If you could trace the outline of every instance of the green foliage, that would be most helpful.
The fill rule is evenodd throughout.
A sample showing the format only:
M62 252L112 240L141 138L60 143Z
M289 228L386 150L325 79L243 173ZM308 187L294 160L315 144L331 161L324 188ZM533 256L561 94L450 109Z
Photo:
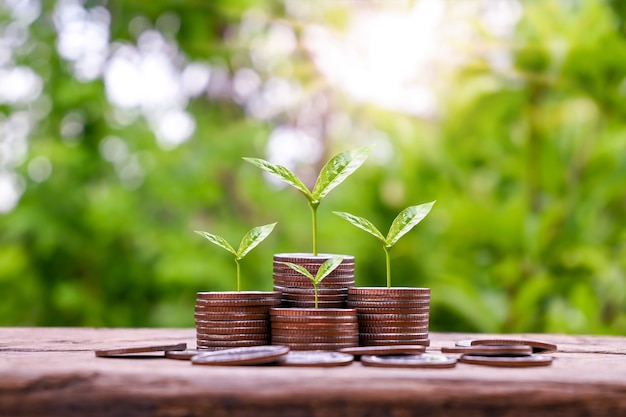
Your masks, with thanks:
M284 264L310 279L312 283L314 288L315 306L316 310L318 307L318 286L320 282L337 268L343 261L344 257L342 256L336 256L330 258L323 263L318 270L315 277L305 268L300 265L294 263L288 262L284 262Z
M0 2L0 35L16 34L3 55L1 71L15 64L41 75L41 95L32 102L0 101L0 173L3 189L10 174L22 192L16 208L0 215L0 293L6 295L0 306L0 325L85 326L193 326L193 305L196 291L227 290L232 263L227 259L207 256L206 246L187 231L220 229L243 237L246 224L265 224L280 216L281 227L273 233L276 238L248 254L241 286L272 289L271 255L309 245L309 236L297 211L298 195L271 188L255 170L241 162L241 155L263 155L275 126L298 126L312 119L307 131L319 132L320 161L296 161L293 171L306 185L328 155L376 142L375 152L347 187L323 197L329 209L360 214L375 224L389 224L408 201L441 201L417 234L407 234L394 249L394 285L418 285L432 288L431 327L434 331L626 333L626 248L624 182L626 175L626 83L626 11L621 0L520 2L519 20L510 36L496 38L484 31L459 51L455 66L442 71L427 66L436 76L430 86L437 95L437 113L427 119L383 109L381 105L357 101L320 75L321 67L302 45L308 27L343 30L352 18L344 2L327 2L294 19L279 3L253 0L212 2L122 0L114 2L81 2L92 17L108 10L110 52L140 43L153 53L150 35L139 42L139 32L162 33L168 53L178 53L176 63L187 59L211 65L211 92L183 99L196 124L193 137L173 149L161 148L141 107L119 108L110 103L103 78L77 79L73 64L57 52L62 40L56 30L58 1L43 1L40 16L26 27L15 27L16 17L5 8L14 2ZM355 255L357 285L377 285L386 272L376 256L380 240L352 238L353 227L330 213L321 210L319 236L327 251ZM249 117L250 109L221 92L233 90L233 78L252 69L262 84L277 80L299 85L305 113L293 111L297 104L261 118ZM296 48L284 58L268 62L257 46L293 24ZM29 120L27 150L8 163L5 152L26 149L13 135L24 130L23 120ZM103 158L110 138L118 138L123 148L116 158ZM47 179L36 175L43 157L51 165ZM236 36L258 29L247 39Z
M269 236L277 223L273 223L255 227L246 233L242 239L237 250L236 250L222 237L203 231L196 231L194 232L204 237L212 243L224 249L233 255L237 266L237 291L241 291L240 275L240 265L239 261L243 259L248 253Z
M369 233L375 237L382 243L386 258L387 283L387 287L391 287L391 277L390 250L397 242L402 237L426 217L431 210L435 201L415 206L411 206L401 211L393 221L386 237L367 219L344 212L332 212L343 218L355 226Z
M317 256L318 252L317 245L317 208L324 197L341 183L364 163L372 149L373 145L354 150L342 152L336 155L327 162L322 169L317 179L312 191L310 191L302 181L286 167L268 162L264 160L256 158L243 158L248 162L275 176L300 191L307 199L312 215L313 256Z

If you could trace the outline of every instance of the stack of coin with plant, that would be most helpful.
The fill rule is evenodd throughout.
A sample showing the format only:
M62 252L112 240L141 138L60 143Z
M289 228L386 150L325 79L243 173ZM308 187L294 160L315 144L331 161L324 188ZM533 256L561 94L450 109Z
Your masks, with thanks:
M316 275L323 263L335 255L321 254L314 256L310 254L289 253L285 254L275 254L273 265L274 290L282 292L282 305L286 307L294 307L311 308L315 307L315 297L314 290L308 277L291 268L287 263L294 263L304 268L312 275ZM354 286L355 282L354 275L354 256L343 256L342 263L338 266L319 283L318 288L317 306L321 308L345 308L348 292L348 288Z
M319 308L319 286L343 263L344 257L336 256L325 260L319 267L315 276L304 266L285 261L285 265L308 280L313 290L313 308L292 307L288 308L272 308L270 312L272 344L289 346L292 350L335 350L358 345L358 324L355 309L327 308Z
M349 288L347 303L348 307L356 308L359 320L360 344L366 346L428 344L428 329L430 305L430 288L391 288L391 277L390 250L398 241L402 237L421 221L431 210L435 201L408 207L400 212L393 221L386 236L381 233L369 220L344 212L333 212L356 227L372 235L381 243L385 254L386 262L387 288Z
M325 308L321 309L309 308L272 308L270 312L272 344L289 346L293 350L321 350L334 351L345 348L358 346L358 323L355 309L333 309Z
M281 303L281 292L198 292L195 306L196 340L198 349L217 349L265 345L270 344L269 309Z
M276 291L268 292L248 291L242 292L240 280L240 261L255 247L271 233L276 223L254 227L244 237L236 251L224 238L204 231L195 231L212 243L224 249L233 255L237 269L237 292L198 292L196 302L194 315L196 326L197 345L198 349L217 349L266 345L270 343L269 322L269 308L280 305L281 299L281 293Z
M430 298L430 288L387 288L365 287L354 287L349 289L348 298L348 307L356 308L359 325L359 342L361 346L410 345L428 345Z

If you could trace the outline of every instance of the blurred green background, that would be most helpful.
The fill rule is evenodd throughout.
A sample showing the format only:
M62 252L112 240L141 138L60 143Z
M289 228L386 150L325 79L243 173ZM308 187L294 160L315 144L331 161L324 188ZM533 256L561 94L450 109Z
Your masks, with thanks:
M242 262L243 290L271 290L272 253L311 251L310 220L306 200L293 189L282 187L242 160L242 156L259 157L288 166L311 185L324 162L337 152L376 143L368 162L324 200L319 209L320 251L355 255L357 286L385 285L384 253L375 239L330 213L335 209L366 217L384 231L402 208L437 199L433 212L392 249L393 285L432 288L431 327L435 331L540 332L626 334L626 3L619 1L434 0L379 2L326 1L68 0L0 0L0 325L159 326L192 326L195 291L235 289L235 265L229 254L191 232L198 229L221 235L234 245L254 226L278 221L275 232Z

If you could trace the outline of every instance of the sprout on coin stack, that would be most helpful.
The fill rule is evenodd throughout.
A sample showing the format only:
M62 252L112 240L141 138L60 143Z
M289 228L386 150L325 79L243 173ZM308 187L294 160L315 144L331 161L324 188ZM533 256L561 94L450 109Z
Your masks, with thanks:
M347 306L356 308L358 319L360 344L366 346L397 345L429 345L428 335L430 302L430 288L391 288L391 277L390 251L397 241L421 221L430 212L435 201L409 207L402 211L393 221L389 231L386 237L367 219L343 212L333 212L355 226L369 233L378 239L382 244L386 259L387 287L353 287L348 289L348 295Z
M201 231L195 231L214 244L230 252L234 257L237 267L237 292L198 292L196 301L195 312L197 343L198 349L209 349L213 350L226 348L265 345L269 344L270 339L269 330L269 309L280 304L281 300L281 292L241 291L241 282L240 261L272 232L276 224L274 223L252 228L244 237L236 251L223 237Z
M298 253L276 254L274 258L274 289L282 292L283 305L293 307L308 307L315 302L307 282L300 277L294 277L293 271L283 265L285 261L300 265L312 274L316 274L322 263L334 255L320 254L318 250L317 229L317 210L321 202L327 195L360 167L368 157L373 146L368 146L349 151L341 152L330 159L321 170L312 191L292 172L288 168L257 158L243 158L248 162L283 181L296 189L304 195L307 200L311 212L312 228L312 253ZM328 276L320 303L326 307L344 307L347 296L347 288L354 286L354 257L344 256L343 264Z
M323 308L318 308L318 285L334 270L341 265L344 257L336 256L328 259L320 266L315 276L302 266L286 261L285 265L310 280L314 289L315 303L314 308L270 308L272 344L286 345L295 350L336 350L358 345L358 326L355 309Z

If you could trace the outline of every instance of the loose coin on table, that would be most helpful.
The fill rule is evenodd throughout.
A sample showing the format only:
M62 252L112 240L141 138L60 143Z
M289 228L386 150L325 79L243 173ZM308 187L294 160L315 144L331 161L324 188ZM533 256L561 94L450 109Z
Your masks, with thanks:
M198 353L199 354L191 358L193 364L198 365L252 365L267 364L276 362L280 359L288 354L290 349L286 346L274 346L266 345L262 346L245 347Z
M387 367L425 368L452 368L456 366L457 360L456 358L438 354L421 354L417 355L401 355L387 356L365 355L361 356L361 362L364 366Z
M165 353L165 357L169 359L186 360L191 360L192 357L202 352L206 352L208 350L189 349L185 349L187 350L173 351L166 351Z
M427 347L420 345L392 345L390 346L365 346L346 348L340 350L340 352L350 354L358 358L364 355L374 355L378 356L393 355L414 355L424 353Z
M325 351L291 351L280 360L279 365L286 366L315 367L329 367L350 365L354 361L354 356L350 354L337 352Z
M532 347L525 345L472 345L474 346L462 347L457 346L453 347L442 347L441 352L445 354L469 354L487 356L527 356L533 353Z
M479 345L496 345L500 346L505 345L524 345L529 346L533 349L533 353L548 353L557 351L557 345L555 344L541 341L522 339L491 338L486 338L484 339L474 339L458 341L454 344L459 347L465 347Z
M526 356L507 357L499 356L489 356L470 354L463 354L458 360L463 363L498 367L522 367L547 366L551 364L553 360L553 356L534 354Z
M178 343L180 344L168 345L148 345L140 346L122 347L106 349L101 349L95 350L95 355L98 357L120 357L133 355L138 356L143 356L143 354L148 353L185 350L187 347L186 343Z

